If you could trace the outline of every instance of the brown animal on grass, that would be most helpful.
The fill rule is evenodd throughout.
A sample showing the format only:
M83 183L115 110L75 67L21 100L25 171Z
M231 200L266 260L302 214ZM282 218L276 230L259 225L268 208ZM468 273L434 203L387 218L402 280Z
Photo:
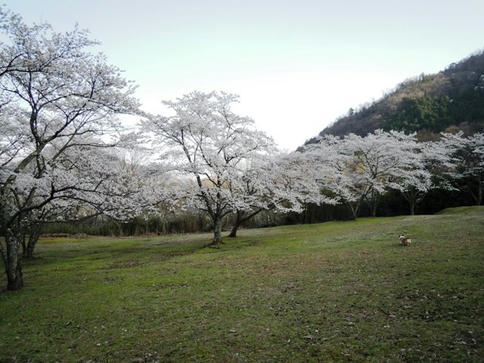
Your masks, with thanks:
M399 238L400 240L400 244L403 246L409 246L411 243L411 239L403 235L402 234Z

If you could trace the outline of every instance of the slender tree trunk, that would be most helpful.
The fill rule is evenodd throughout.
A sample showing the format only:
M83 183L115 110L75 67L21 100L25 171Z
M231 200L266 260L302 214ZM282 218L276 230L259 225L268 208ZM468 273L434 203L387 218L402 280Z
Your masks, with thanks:
M477 185L477 189L478 190L474 191L473 182L474 180L470 179L466 185L466 187L469 193L473 199L475 203L475 205L481 205L482 201L482 194L483 194L482 190L482 186L483 182L481 177L479 174L476 178Z
M354 220L358 219L357 218L359 206L358 204L353 204L352 202L348 202L347 204L352 214Z
M26 248L23 252L23 257L26 258L33 258L35 246L39 239L41 230L40 226L36 225L32 226L30 231L29 238Z
M479 175L478 178L478 189L477 204L480 205L482 204L482 200L483 190L482 192L483 187L483 183L481 175Z
M373 192L372 194L371 201L371 213L373 217L376 217L377 212L378 198L377 194Z
M23 286L23 278L21 264L21 259L19 253L19 248L20 240L19 242L20 235L13 233L11 229L7 229L6 242L6 260L5 266L7 277L7 290L20 290Z
M406 201L408 202L409 206L410 215L415 215L415 210L417 205L418 195L418 191L415 190L417 189L410 189L408 190L402 193L402 194Z
M411 215L415 215L415 200L411 199L410 201L409 199L410 213Z
M351 211L354 220L356 220L357 219L361 205L365 198L365 196L360 197L360 198L353 202L346 202Z

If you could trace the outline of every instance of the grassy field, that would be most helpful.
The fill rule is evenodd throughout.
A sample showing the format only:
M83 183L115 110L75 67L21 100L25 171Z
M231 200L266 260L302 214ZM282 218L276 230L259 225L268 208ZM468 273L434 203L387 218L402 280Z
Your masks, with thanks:
M240 231L240 238L230 239L220 248L203 247L211 236L204 234L122 239L95 238L83 239L43 239L38 247L37 258L26 263L24 274L26 286L21 292L0 292L0 361L92 361L96 362L191 361L427 361L483 361L484 243L484 207L450 209L434 216L370 218L349 222L333 222ZM398 246L398 235L406 232L414 242L409 248ZM2 274L0 285L7 285Z

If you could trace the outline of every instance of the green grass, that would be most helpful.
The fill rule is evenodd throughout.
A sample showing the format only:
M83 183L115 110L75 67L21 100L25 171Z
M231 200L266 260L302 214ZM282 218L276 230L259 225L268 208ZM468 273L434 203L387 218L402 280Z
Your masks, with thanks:
M21 291L0 293L0 361L95 361L99 362L174 361L418 361L481 361L483 356L483 276L484 208L475 207L429 216L369 218L351 222L333 222L241 231L237 239L226 238L222 248L207 248L203 246L211 237L207 234L179 235L130 239L97 238L75 239L49 239L39 242L36 259L25 264L24 273L26 287ZM398 235L407 233L414 241L409 248L398 246ZM7 285L2 275L0 285Z

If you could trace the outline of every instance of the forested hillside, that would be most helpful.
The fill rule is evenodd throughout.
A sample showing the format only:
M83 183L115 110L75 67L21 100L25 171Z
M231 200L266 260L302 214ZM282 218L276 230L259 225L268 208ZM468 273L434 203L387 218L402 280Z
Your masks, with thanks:
M391 129L412 132L418 131L420 139L427 139L432 138L434 134L452 128L458 128L469 134L484 130L484 51L480 51L457 63L453 63L439 73L430 75L422 74L417 77L405 81L400 84L392 91L373 103L363 106L356 110L350 109L346 115L336 120L333 124L321 131L320 135L332 134L338 136L353 133L363 136L380 128L387 130ZM306 142L311 144L317 138L313 138Z

